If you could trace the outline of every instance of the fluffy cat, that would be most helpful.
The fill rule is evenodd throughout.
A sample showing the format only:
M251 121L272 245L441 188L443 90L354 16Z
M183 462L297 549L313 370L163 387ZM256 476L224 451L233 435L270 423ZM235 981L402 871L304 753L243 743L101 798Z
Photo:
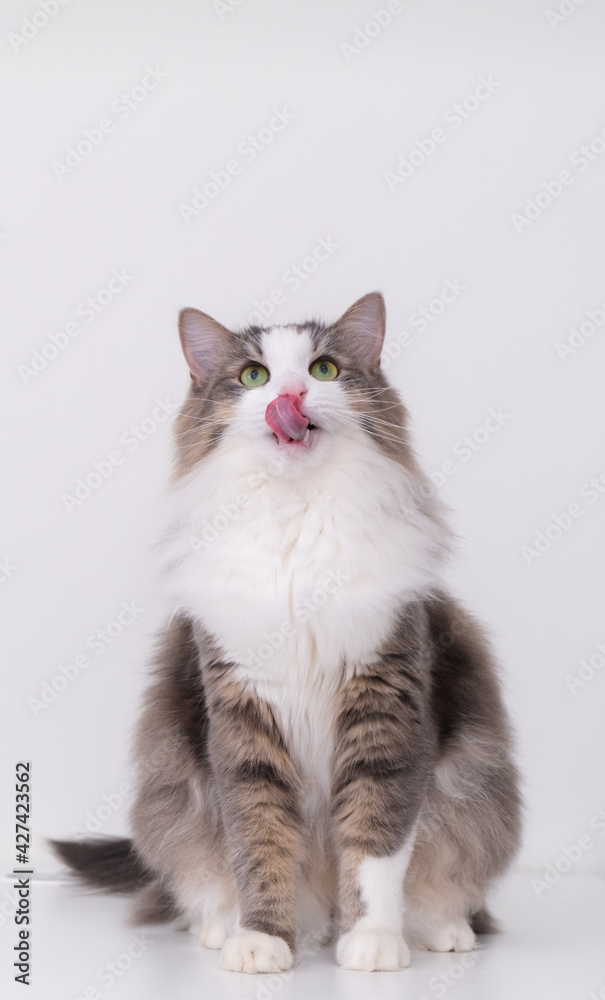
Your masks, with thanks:
M169 514L159 553L167 590L177 609L164 629L135 744L139 781L130 839L106 838L82 843L54 842L59 855L91 886L134 893L136 922L178 919L208 947L220 949L224 968L252 973L286 971L303 945L336 941L336 961L348 970L395 970L409 965L409 948L462 951L475 947L475 934L493 930L485 895L514 858L519 842L520 798L508 724L489 645L478 623L444 591L441 576L450 540L441 509L408 444L406 409L379 369L386 322L383 296L371 292L331 325L315 322L231 332L195 308L181 311L178 327L192 385L176 424L176 466L168 492Z

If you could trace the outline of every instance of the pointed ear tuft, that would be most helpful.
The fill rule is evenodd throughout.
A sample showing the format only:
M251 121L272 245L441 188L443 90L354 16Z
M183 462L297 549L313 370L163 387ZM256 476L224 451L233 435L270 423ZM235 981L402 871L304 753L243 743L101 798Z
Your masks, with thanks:
M199 387L206 381L217 358L222 352L222 347L232 335L228 330L210 316L194 308L185 308L180 311L178 327L183 352L191 373L191 377L194 384Z
M371 369L378 367L384 340L386 325L386 310L383 296L380 292L376 291L364 296L355 302L336 323L339 330L343 332L347 344L364 363Z

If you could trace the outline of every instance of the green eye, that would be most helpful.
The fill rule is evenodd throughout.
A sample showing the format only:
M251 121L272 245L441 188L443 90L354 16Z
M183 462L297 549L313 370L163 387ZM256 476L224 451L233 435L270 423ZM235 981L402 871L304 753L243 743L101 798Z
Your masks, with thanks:
M338 375L338 369L332 362L326 359L321 359L315 362L314 362L310 369L310 374L315 378L322 381L333 381Z
M267 369L259 365L251 365L244 370L240 376L240 382L247 387L255 387L264 385L268 381L269 373Z

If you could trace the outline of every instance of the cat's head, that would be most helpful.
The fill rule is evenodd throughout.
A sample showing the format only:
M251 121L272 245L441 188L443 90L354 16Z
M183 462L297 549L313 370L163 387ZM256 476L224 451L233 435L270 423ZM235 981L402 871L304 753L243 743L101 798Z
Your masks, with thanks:
M339 440L356 435L369 435L388 455L409 467L413 464L405 429L406 413L397 395L380 370L380 358L385 332L385 307L382 295L376 291L359 299L332 325L314 321L288 326L262 327L252 326L233 333L206 314L191 308L180 311L179 330L183 351L191 373L191 390L177 422L177 477L187 473L208 454L236 437L255 453L262 462L278 458L295 472L304 470L327 457Z

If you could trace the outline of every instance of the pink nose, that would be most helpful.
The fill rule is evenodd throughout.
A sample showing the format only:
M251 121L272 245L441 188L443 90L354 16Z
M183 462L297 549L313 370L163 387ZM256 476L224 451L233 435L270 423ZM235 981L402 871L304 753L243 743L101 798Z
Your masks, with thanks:
M280 439L285 442L292 440L302 440L309 424L309 419L301 413L302 399L302 393L286 393L273 400L267 407L265 417L266 422Z

